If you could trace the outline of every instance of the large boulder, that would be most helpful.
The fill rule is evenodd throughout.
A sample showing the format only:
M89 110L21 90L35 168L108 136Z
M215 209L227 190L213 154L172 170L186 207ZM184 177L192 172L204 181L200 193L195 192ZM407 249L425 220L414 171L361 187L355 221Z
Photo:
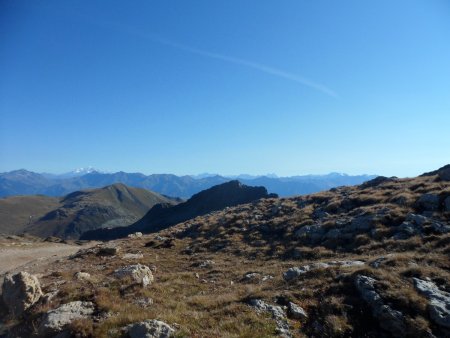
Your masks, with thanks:
M20 272L13 275L9 274L5 276L2 290L3 300L9 311L15 316L19 316L39 300L42 295L42 292L39 281L37 277L26 272Z
M145 287L153 282L154 278L152 272L150 268L144 265L140 264L136 264L134 265L129 265L118 269L114 271L113 275L118 278L122 279L125 278L129 278L133 281Z
M62 331L71 323L75 320L85 318L93 314L94 310L94 306L92 302L75 301L62 305L56 309L48 311L45 315L38 329L39 336L42 337L52 336L57 334Z
M440 290L433 282L429 281L422 280L417 278L413 278L415 287L417 291L425 296L429 301L428 307L431 319L437 324L450 329L450 293Z
M165 323L161 321L157 320L147 320L140 322L131 324L125 327L125 330L130 338L168 338L172 336L175 331L172 327Z
M379 322L380 327L392 334L395 337L401 337L405 336L405 330L406 328L404 316L401 312L393 309L388 305L385 304L381 296L376 292L375 286L376 280L370 277L362 275L358 275L355 280L355 285L361 296L371 310L372 314Z

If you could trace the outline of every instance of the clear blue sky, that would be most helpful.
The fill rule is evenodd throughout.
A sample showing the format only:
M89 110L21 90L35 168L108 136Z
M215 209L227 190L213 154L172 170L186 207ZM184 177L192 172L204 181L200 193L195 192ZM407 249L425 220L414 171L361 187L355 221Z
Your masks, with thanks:
M297 174L338 172L411 176L450 163L450 4L447 0L300 1L185 0L137 1L37 1L1 0L0 5L0 172L21 168L42 172L63 172L90 165L103 170L154 173L194 174L203 172L293 175Z

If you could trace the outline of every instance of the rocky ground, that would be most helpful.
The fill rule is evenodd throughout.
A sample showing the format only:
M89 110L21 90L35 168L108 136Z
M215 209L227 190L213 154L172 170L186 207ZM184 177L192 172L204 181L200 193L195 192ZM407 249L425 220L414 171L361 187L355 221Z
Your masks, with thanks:
M378 178L360 186L339 188L316 194L291 198L268 198L198 217L151 235L136 234L124 239L109 242L83 249L66 259L57 260L47 267L6 277L3 287L3 302L1 316L6 334L15 337L47 336L110 337L271 337L449 337L450 330L450 167L413 179Z

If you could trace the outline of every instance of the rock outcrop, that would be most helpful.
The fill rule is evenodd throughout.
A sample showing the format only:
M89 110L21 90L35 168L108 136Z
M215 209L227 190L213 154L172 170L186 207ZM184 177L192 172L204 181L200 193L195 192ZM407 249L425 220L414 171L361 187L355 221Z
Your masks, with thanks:
M38 329L39 336L44 337L53 336L59 333L64 330L67 326L75 320L78 319L86 318L94 313L94 306L92 302L75 301L62 305L56 309L48 311L45 315Z
M26 272L20 272L13 275L6 275L2 288L3 300L9 311L15 316L19 316L39 300L42 295L42 292L39 281L37 277Z
M379 321L379 326L396 337L404 337L406 327L403 314L400 312L391 308L390 306L385 304L382 298L376 290L375 287L376 280L370 277L362 275L358 275L355 280L355 285L361 296L370 308L373 316Z
M287 321L286 314L280 306L274 305L269 304L260 299L250 299L249 304L259 312L264 312L270 314L275 321L277 326L277 332L279 336L284 338L293 337L289 329L289 325Z
M433 282L429 281L422 280L417 278L413 278L414 282L414 285L418 292L425 296L429 300L429 304L428 306L431 319L437 324L450 329L450 293L440 290Z
M320 262L302 266L300 267L294 267L287 270L283 275L284 280L289 281L293 280L310 271L318 269L324 269L334 267L341 267L343 268L356 266L360 266L366 264L362 261L356 261L358 260L353 261L347 260L349 261L340 261Z
M176 332L173 328L166 323L158 320L146 320L138 323L131 324L125 327L125 331L130 338L168 338L172 336Z

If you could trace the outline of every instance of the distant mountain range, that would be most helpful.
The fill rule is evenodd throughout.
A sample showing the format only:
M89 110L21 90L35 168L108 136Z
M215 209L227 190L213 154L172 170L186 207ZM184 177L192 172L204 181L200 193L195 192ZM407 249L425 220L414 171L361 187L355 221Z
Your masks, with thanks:
M0 197L39 194L50 196L63 196L72 192L84 189L97 188L117 183L122 183L132 187L143 188L168 196L173 196L183 198L188 198L201 191L236 178L208 174L196 176L178 176L170 174L159 174L145 175L141 173L128 173L124 172L108 173L102 173L89 168L70 174L57 175L41 174L21 169L0 174ZM375 177L374 175L361 175L353 176L336 173L331 173L327 175L312 175L285 177L277 177L273 175L256 177L248 175L241 175L237 177L241 183L251 186L265 186L269 192L284 196L307 194L324 190L339 186L360 184Z
M129 225L139 220L156 204L173 205L183 201L169 198L144 189L128 187L120 183L97 189L91 189L73 192L61 198L51 197L40 195L16 196L0 199L0 233L11 234L17 234L26 233L42 237L54 236L66 239L77 239L83 232L106 227L111 228Z

